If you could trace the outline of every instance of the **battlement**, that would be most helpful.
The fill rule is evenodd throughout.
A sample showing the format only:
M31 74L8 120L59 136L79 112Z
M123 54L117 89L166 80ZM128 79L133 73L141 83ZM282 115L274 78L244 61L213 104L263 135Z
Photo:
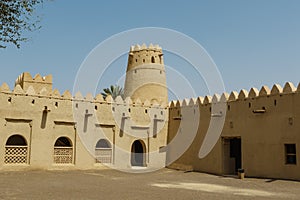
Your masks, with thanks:
M114 99L109 95L104 99L102 95L98 93L95 97L89 92L85 97L78 91L73 97L69 90L64 91L62 94L56 89L48 91L46 87L44 87L40 90L36 90L31 84L25 91L18 83L13 90L10 89L7 83L3 83L0 88L0 93L4 93L13 96L29 96L42 98L49 99L54 99L78 102L83 102L94 103L107 104L124 105L138 107L156 107L167 108L168 104L167 106L164 102L158 102L152 103L148 100L142 101L138 98L133 100L129 97L123 99L120 95Z
M152 64L156 65L160 64L164 65L162 48L158 45L154 45L150 44L147 48L147 45L145 44L141 45L141 46L137 44L138 45L132 46L131 45L130 50L128 60L127 71L129 71L133 69L134 68L147 64Z
M142 44L141 46L137 44L133 46L130 47L130 52L134 52L146 50L155 51L161 52L162 54L162 48L158 45L153 45L151 42L149 46L148 45L148 48L146 44Z
M24 72L17 78L15 82L15 86L20 85L20 86L23 90L27 90L31 85L35 90L41 90L42 88L46 88L49 92L50 90L51 92L53 83L52 82L52 75L48 75L43 77L39 74L36 74L33 78L29 72Z
M212 96L206 95L208 96L195 98L180 100L174 100L169 102L169 107L172 108L177 108L189 106L195 106L212 104L221 103L227 103L236 101L240 101L249 100L249 101L265 97L272 97L287 95L296 93L300 93L300 83L299 83L297 88L290 82L286 82L284 86L285 87L282 87L278 84L274 84L271 89L267 86L262 86L260 90L259 91L256 87L250 88L249 93L246 89L241 89L239 93L236 91L232 91L230 94L226 93L226 92L220 95L219 94L215 94Z
M109 95L105 100L102 95L98 94L94 97L89 92L85 97L78 91L73 97L69 90L64 91L61 95L57 89L52 90L52 76L41 77L38 73L33 79L29 72L25 72L20 75L16 81L14 89L12 91L7 84L4 82L0 88L0 93L4 93L9 94L16 95L33 96L47 98L75 101L89 102L93 103L110 104L125 105L145 107L160 107L164 108L169 107L171 108L180 107L204 105L219 103L249 100L254 100L259 98L277 96L290 95L288 94L300 93L300 82L296 88L293 83L287 81L283 87L278 84L274 84L271 89L267 86L262 86L260 90L254 87L249 90L242 89L238 92L233 90L231 93L214 94L213 96L206 95L205 97L201 97L179 100L174 100L169 102L169 105L166 105L163 101L159 102L151 102L148 100L142 100L139 98L131 99L129 96L124 99L120 96L114 99ZM35 84L41 84L37 88Z

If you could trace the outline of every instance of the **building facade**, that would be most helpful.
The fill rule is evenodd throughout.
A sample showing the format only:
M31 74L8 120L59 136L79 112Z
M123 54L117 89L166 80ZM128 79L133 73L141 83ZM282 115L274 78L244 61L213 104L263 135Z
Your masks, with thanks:
M105 99L99 94L95 96L89 94L84 97L79 92L72 96L70 92L66 91L62 94L52 88L52 76L41 77L39 74L33 77L28 73L23 73L18 78L12 91L5 82L0 88L0 143L1 147L0 156L0 170L33 169L101 169L107 166L126 171L138 167L149 171L161 168L168 164L168 168L198 171L222 175L231 175L236 173L238 169L244 169L246 176L275 178L300 180L300 160L299 156L300 134L300 86L296 87L291 83L286 83L283 88L276 83L271 89L264 85L260 90L252 87L249 92L245 90L218 95L179 100L168 102L168 98L162 48L158 46L137 45L130 48L126 76L124 98L120 97L113 99L110 95ZM220 118L225 119L221 134L213 148L205 158L199 158L199 151L207 134L211 121ZM178 146L174 145L169 145L178 134L183 138L189 138L191 142L190 146L175 160L169 161L173 154L177 154ZM212 107L218 107L219 103L225 105L226 112L216 112Z
M149 77L148 81L143 80L143 86L137 89L139 94L146 91L153 99L148 100L144 94L139 99L136 94L123 98L119 96L114 100L110 95L104 99L101 94L94 96L88 93L84 98L80 92L72 96L70 92L66 91L61 95L58 90L52 90L52 76L41 77L39 74L33 77L28 73L21 74L15 82L15 88L11 91L6 82L1 86L0 91L0 120L2 124L0 128L1 133L0 142L3 148L0 152L0 169L21 169L25 168L36 169L88 169L110 167L125 171L130 171L137 167L146 171L158 169L165 166L166 153L159 150L166 145L168 117L167 96L165 81L165 75L161 48L157 46L143 47L137 46L130 51L130 57L139 57L142 63L136 64L128 64L128 69L126 81L127 87L126 91L132 90L136 83L141 84L141 80L137 78L141 72L145 77ZM152 81L159 81L161 85L152 85ZM133 76L132 71L139 71ZM156 72L160 77L156 77ZM158 93L156 89L161 89Z

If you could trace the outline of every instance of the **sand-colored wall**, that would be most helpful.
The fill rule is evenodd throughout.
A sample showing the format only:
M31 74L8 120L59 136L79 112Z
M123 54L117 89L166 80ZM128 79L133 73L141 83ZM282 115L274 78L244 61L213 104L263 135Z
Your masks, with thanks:
M292 83L286 83L283 88L276 84L270 89L265 86L258 90L252 87L249 92L241 89L240 93L234 92L230 94L223 94L221 98L217 95L214 96L220 103L222 98L226 100L226 112L224 126L221 135L213 149L205 158L199 160L198 153L208 128L209 123L213 116L209 108L219 103L217 102L212 102L212 98L208 97L188 100L188 105L183 105L182 101L178 101L170 102L168 144L176 135L180 123L184 123L184 116L179 120L174 120L180 111L186 107L197 106L200 113L199 127L195 139L185 153L175 162L168 167L174 168L191 169L199 171L217 174L226 174L226 169L228 164L224 164L224 138L241 138L242 158L242 166L247 176L292 179L300 180L300 172L299 158L300 140L298 119L300 115L299 101L300 95L299 86L297 90ZM286 164L285 144L296 144L297 164ZM186 129L180 129L185 134L192 134ZM192 111L189 115L193 115Z
M0 169L6 170L27 168L34 169L96 169L106 167L99 163L96 163L95 154L95 149L97 142L101 139L106 139L112 145L112 162L107 166L126 170L131 168L131 148L134 141L139 140L143 141L145 145L145 153L156 152L148 155L145 161L145 165L149 168L159 168L165 164L165 153L159 153L159 148L166 145L168 110L166 106L157 105L153 105L148 101L142 102L138 99L134 102L130 98L124 99L117 97L115 101L109 96L105 101L101 95L94 97L89 93L85 98L79 92L73 97L69 91L60 94L57 90L49 90L46 88L36 91L33 85L23 89L19 84L11 91L5 82L0 89L0 143L2 147L0 151ZM28 161L24 164L8 164L4 162L6 143L9 137L16 134L20 135L26 139L28 150ZM72 162L68 164L58 164L54 163L54 144L59 137L67 137L71 142L73 149ZM154 122L149 115L156 116L162 119L160 122ZM43 124L44 117L45 112L47 113L46 122ZM154 130L157 130L157 136L153 137ZM122 120L124 121L121 129Z

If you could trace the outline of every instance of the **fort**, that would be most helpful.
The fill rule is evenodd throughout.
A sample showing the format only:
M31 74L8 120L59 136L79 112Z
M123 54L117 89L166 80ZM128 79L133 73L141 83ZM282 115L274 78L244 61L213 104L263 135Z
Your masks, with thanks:
M52 87L52 75L32 77L27 71L17 78L13 91L4 82L0 88L0 146L0 170L46 169L102 169L109 167L120 169L127 171L137 167L145 169L156 169L166 166L173 169L190 170L222 175L235 174L238 169L243 169L247 176L300 180L300 161L298 156L300 141L300 84L297 89L292 83L288 82L282 87L276 83L270 90L266 85L259 90L253 87L248 91L243 89L239 92L224 93L215 95L168 102L167 88L162 49L158 45L142 46L137 45L130 48L126 75L124 99L119 96L114 99L110 96L104 99L99 93L95 96L88 94L84 97L78 91L74 96L68 91L61 93ZM211 121L223 117L224 123L221 134L213 148L204 158L199 158L199 150L202 145ZM196 132L190 146L175 160L170 163L170 159L176 152L176 146L172 146L166 150L166 146L179 134L188 138L191 133L191 128L196 126ZM225 104L226 112L216 112L212 108L221 104Z

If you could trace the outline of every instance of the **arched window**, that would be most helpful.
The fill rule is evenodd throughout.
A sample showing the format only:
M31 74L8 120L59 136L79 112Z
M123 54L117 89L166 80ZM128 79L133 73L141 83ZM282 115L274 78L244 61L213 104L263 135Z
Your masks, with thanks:
M101 139L97 142L96 147L97 148L111 148L111 146L109 142L110 141L108 141L105 139Z
M24 137L20 135L12 135L14 136L10 136L7 141L6 144L8 146L27 146L27 143Z
M109 141L105 139L100 139L97 143L95 149L96 164L97 163L112 163L112 149L111 145Z
M57 147L72 147L72 145L70 139L66 137L61 137L57 139L54 146Z
M19 135L11 135L7 140L5 148L5 158L4 160L5 164L27 164L28 162L28 148L26 140L23 136Z
M72 164L73 162L73 147L72 143L70 139L66 137L60 137L55 141L54 148L54 163L59 164Z

